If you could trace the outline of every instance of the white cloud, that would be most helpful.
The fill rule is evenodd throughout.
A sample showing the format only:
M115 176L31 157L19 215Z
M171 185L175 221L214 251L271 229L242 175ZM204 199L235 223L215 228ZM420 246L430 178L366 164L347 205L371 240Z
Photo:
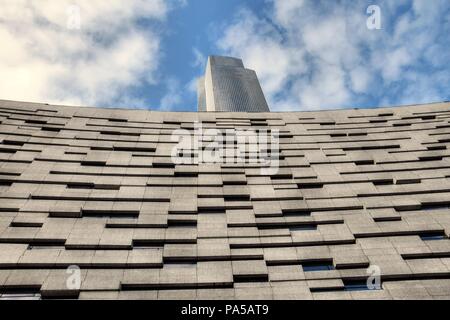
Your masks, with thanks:
M202 71L204 71L206 67L207 58L206 57L200 50L194 47L192 50L193 56L194 54L194 59L192 63L190 64L194 67L198 68Z
M412 62L412 58L408 52L405 48L400 48L392 50L387 56L384 52L378 63L381 67L382 75L385 80L390 81L397 80L399 77L403 67L407 66Z
M139 26L138 20L145 19L159 23L163 22L172 7L184 3L176 0L130 0L125 2L117 0L103 1L77 0L43 0L37 1L15 0L4 0L2 4L2 13L0 17L0 42L4 45L0 53L0 73L5 81L0 82L0 99L35 101L45 101L54 103L121 106L122 103L131 102L143 105L143 101L127 95L130 87L145 83L154 83L160 57L160 34L148 27L144 29ZM72 22L77 20L77 10L79 13L80 29L68 28L73 26Z
M193 93L197 94L198 82L202 76L198 76L200 77L195 77L190 80L185 86L187 90L191 93Z
M296 89L298 100L303 108L303 109L310 110L318 109L322 107L330 108L337 104L338 105L346 102L349 98L350 92L345 86L343 70L339 67L332 65L320 65L318 71L317 69L312 78L307 81L297 81Z
M180 84L178 79L174 78L168 78L166 81L166 94L162 97L159 108L160 110L169 111L173 109L179 105L182 101L182 93Z
M382 30L368 30L366 26L366 9L368 5L366 1L339 2L298 0L268 0L270 8L261 13L256 13L244 8L224 29L222 37L218 39L217 46L225 54L242 57L246 66L255 69L272 110L289 110L352 107L361 102L394 105L416 98L418 102L435 101L448 97L449 84L440 82L449 74L450 55L448 48L450 29L448 0L436 0L432 5L426 0L379 1L382 18ZM415 87L418 93L412 95ZM411 10L403 11L405 6Z
M369 84L372 80L371 79L371 75L366 68L358 66L359 67L357 67L350 71L350 75L351 87L354 92L358 93L362 93L366 92L369 88Z
M292 75L303 72L307 66L304 60L304 50L300 48L290 47L289 44L284 45L281 40L281 36L275 28L265 22L258 19L254 14L247 10L242 10L236 19L236 23L227 28L223 36L218 43L219 48L233 56L241 57L246 67L252 69L256 70L270 104L276 101L275 94L286 87L287 82Z
M282 1L276 1L273 3L275 11L275 20L279 22L282 25L287 25L291 23L297 19L301 9L302 9L305 4L305 0L286 0Z

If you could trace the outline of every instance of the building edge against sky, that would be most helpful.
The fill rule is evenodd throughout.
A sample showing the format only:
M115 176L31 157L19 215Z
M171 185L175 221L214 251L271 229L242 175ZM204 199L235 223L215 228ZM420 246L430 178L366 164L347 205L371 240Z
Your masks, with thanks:
M270 112L257 76L255 71L245 68L241 59L231 57L215 56L210 56L207 63L205 75L198 80L197 88L198 92L198 111L206 111L241 112Z

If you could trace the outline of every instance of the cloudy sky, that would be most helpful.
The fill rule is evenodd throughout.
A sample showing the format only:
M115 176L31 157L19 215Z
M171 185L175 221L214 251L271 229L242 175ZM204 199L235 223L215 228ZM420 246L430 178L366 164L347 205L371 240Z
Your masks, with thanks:
M0 76L0 99L45 102L62 104L192 111L196 109L195 79L203 73L207 55L224 54L243 58L246 67L256 70L271 110L308 110L383 106L422 103L450 100L450 0L350 0L346 1L318 0L56 0L0 0ZM380 21L375 10L366 12L370 5L378 5ZM381 29L373 28L379 21Z

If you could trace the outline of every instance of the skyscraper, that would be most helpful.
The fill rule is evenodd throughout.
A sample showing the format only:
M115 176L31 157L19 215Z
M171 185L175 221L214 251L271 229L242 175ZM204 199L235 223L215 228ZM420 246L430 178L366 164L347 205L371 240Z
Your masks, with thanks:
M210 56L208 59L205 76L200 78L198 82L198 111L214 111L237 112L270 112L255 71L245 68L241 59L229 57L215 56Z

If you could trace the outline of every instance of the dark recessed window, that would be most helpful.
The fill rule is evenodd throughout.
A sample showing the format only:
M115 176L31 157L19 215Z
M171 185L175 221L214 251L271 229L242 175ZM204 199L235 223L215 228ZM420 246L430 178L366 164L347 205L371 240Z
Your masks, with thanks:
M197 225L197 221L183 220L170 220L169 218L168 222L168 226L172 228L182 228L187 229L185 228L191 229L195 229Z
M56 240L48 241L30 240L28 248L29 250L38 249L64 249L65 247L65 240L58 240L54 239Z
M311 211L292 210L291 210L283 210L283 215L286 216L293 216L300 217L307 216L311 216Z
M393 116L393 113L381 113L377 115L381 117L384 116L382 117L387 116Z
M116 212L112 211L92 210L82 210L82 217L85 218L108 218L123 219L138 218L139 216L139 211L130 211Z
M233 279L235 283L252 282L267 282L268 280L268 276L266 275L234 275L234 277Z
M441 240L446 239L448 238L442 233L428 233L426 234L422 234L421 233L420 238L424 241Z
M347 291L364 291L377 290L381 290L381 287L376 287L376 286L369 283L369 286L366 279L363 280L348 280L344 281L344 290Z
M302 263L302 267L304 272L323 271L335 270L334 269L334 267L331 261L325 261L321 262L308 262Z
M156 248L163 249L164 247L164 241L162 240L133 240L132 247L133 245L133 249L144 248L144 249L151 248Z
M354 165L374 165L374 161L372 160L361 160L353 162L356 164Z
M298 183L297 185L299 189L319 189L323 188L323 183L315 182L311 182L307 183Z
M315 225L300 225L296 226L293 226L289 227L289 230L292 231L302 231L313 230L317 230L317 226Z
M422 205L421 210L425 211L442 210L449 209L450 207L450 205L446 204L441 204L443 205L438 204L435 204L431 205Z
M128 119L112 118L108 119L109 122L128 122Z

